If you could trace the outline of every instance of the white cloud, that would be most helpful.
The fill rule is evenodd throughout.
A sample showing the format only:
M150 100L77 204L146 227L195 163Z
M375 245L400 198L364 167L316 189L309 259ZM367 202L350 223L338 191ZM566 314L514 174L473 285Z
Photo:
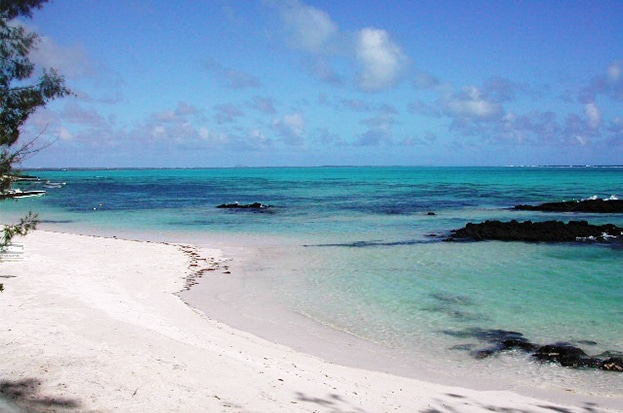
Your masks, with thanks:
M202 140L207 140L209 139L211 135L210 130L206 127L199 127L197 131L198 135L198 137Z
M194 106L185 102L178 102L178 105L175 111L175 114L179 116L184 116L197 114L199 112L197 108Z
M447 98L444 105L447 114L453 117L463 118L478 121L485 121L498 119L505 113L502 105L484 99L480 90L474 86L463 89L463 93Z
M32 51L31 56L33 62L42 67L57 69L60 73L70 79L92 77L96 76L97 71L93 63L85 50L80 46L67 47L59 45L52 38L42 35L36 49Z
M66 128L61 126L57 132L57 134L58 138L62 140L72 140L74 137L72 133Z
M333 66L331 61L327 58L321 57L316 56L315 58L310 60L307 66L308 71L317 78L324 82L338 85L343 83L342 76L337 72Z
M317 78L327 83L340 84L345 77L336 70L336 66L347 72L358 66L359 71L355 84L362 90L372 92L395 86L404 73L409 60L400 47L391 39L387 31L370 27L352 32L341 31L338 26L325 11L309 6L298 0L277 0L270 3L276 6L281 13L290 45L311 55L312 59L306 59L307 69ZM346 57L346 65L336 65L335 57Z
M390 146L393 142L393 134L392 129L396 121L393 114L389 113L382 113L374 117L368 119L364 119L361 123L367 126L368 130L358 136L353 146L379 146L383 145Z
M327 13L314 7L308 6L299 1L290 1L286 2L281 2L280 8L294 47L307 52L318 54L327 53L333 44L333 40L338 34L338 27L331 19Z
M615 117L611 122L611 129L617 131L621 133L623 133L623 117Z
M623 101L623 61L619 60L614 62L606 68L605 73L600 74L595 77L590 85L582 90L580 97L581 102L585 103L594 101L598 95L604 95L616 101Z
M370 91L375 91L390 87L395 85L404 71L408 60L400 47L391 40L388 33L383 30L372 28L364 28L357 33L356 40L356 55L358 60L362 67L359 77L359 85L363 90Z
M168 137L167 130L164 125L153 125L152 127L150 136L153 138L158 139L162 139Z
M213 107L216 112L215 117L216 121L220 124L232 122L241 117L245 115L243 111L237 106L233 104L218 104Z
M419 114L424 116L437 117L437 118L442 116L441 111L435 106L423 101L419 100L418 101L412 102L408 104L408 109L413 113Z
M255 96L250 106L254 109L267 114L271 114L276 113L276 111L274 103L274 99L269 97Z
M220 148L227 151L233 151L237 152L242 151L261 151L272 147L272 140L265 135L260 129L254 128L241 131L243 133L238 135L230 134L224 134L222 139L225 139L225 145L221 145Z
M186 122L187 117L195 115L199 113L198 109L192 105L184 102L179 102L175 110L166 110L159 112L155 112L151 114L152 119L157 122L171 123L175 122L182 123Z
M93 109L86 109L72 102L67 102L59 116L62 121L74 124L94 126L104 125L105 121L103 117L99 113Z
M597 129L600 127L602 120L602 115L601 111L595 102L591 102L584 105L584 112L587 119L587 125L592 129Z
M578 143L582 146L586 146L587 144L587 140L583 137L579 135L574 136L574 137L577 142Z
M253 147L270 146L272 141L260 130L255 128L248 131L248 137L250 142Z
M417 89L426 90L434 89L435 87L439 86L440 82L437 78L430 74L422 72L417 74L415 78L415 86Z
M622 68L623 62L615 62L608 67L607 71L607 75L609 80L614 83L618 82L622 79L623 67Z
M516 92L521 90L523 88L514 82L508 79L497 76L485 81L482 88L482 95L486 96L487 100L499 103L508 102L513 102L516 98Z
M232 68L226 67L213 60L207 60L203 65L205 69L213 74L220 82L221 86L232 89L243 89L260 87L261 83L260 80L252 74Z
M74 95L79 101L112 104L116 103L123 99L120 87L123 83L121 76L104 61L90 55L87 49L82 44L76 43L70 45L60 44L52 37L40 35L38 41L29 56L38 69L54 69L66 79L66 84ZM37 32L36 28L32 30L27 24L19 23L24 25L27 30Z
M358 112L365 112L371 110L371 109L370 105L366 102L358 99L343 99L341 103L343 107L351 109Z
M155 121L162 122L174 122L176 119L176 115L174 111L172 110L168 110L166 111L159 112L157 113L153 113L152 116L153 117Z
M47 141L51 142L57 139L65 139L69 140L73 137L70 131L66 128L62 126L62 120L57 112L46 108L40 108L31 115L22 129L20 136L26 141L38 136L40 136Z
M303 117L299 112L284 116L282 119L277 120L273 123L273 127L277 133L283 137L286 143L294 145L298 145L302 143L305 126L305 121Z
M341 137L338 134L331 132L328 128L324 127L315 131L315 141L319 143L324 147L330 147L328 146L338 147L342 147L347 146L347 142Z

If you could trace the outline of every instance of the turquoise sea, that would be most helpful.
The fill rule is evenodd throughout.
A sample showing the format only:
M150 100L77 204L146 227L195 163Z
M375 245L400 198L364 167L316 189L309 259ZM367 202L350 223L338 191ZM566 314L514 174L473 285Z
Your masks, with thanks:
M443 236L469 222L488 220L579 220L623 226L623 214L566 214L513 211L513 205L623 195L623 167L502 167L498 168L394 167L319 167L315 168L291 168L51 170L27 171L55 184L44 197L0 203L0 220L7 222L31 210L38 212L45 229L123 237L194 242L208 247L215 238L223 248L233 244L253 250L254 262L241 262L245 267L245 291L240 297L251 301L255 292L305 318L389 349L394 365L416 365L427 371L448 372L456 379L504 377L505 381L515 380L514 388L551 386L601 394L623 394L623 376L612 373L574 370L536 363L519 353L504 354L481 360L474 359L468 350L488 346L465 333L479 329L501 329L521 332L534 343L574 342L589 354L623 351L623 247L610 244L562 244L483 242L443 243ZM230 202L271 204L263 211L217 209L217 205Z

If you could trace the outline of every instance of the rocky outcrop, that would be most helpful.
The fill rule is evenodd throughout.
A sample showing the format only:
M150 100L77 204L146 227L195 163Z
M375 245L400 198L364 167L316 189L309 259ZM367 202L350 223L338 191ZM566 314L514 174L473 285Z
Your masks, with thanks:
M530 221L520 222L513 220L509 222L493 221L487 221L477 224L469 223L463 228L452 231L450 237L446 239L450 241L463 240L473 240L477 241L486 240L541 242L601 241L609 241L617 239L623 234L623 229L612 224L600 225L592 225L585 221L570 221L566 223L559 221L534 222Z
M495 329L486 330L477 328L456 332L447 332L448 334L459 337L472 337L489 344L487 348L474 350L470 345L459 345L454 348L461 349L469 349L475 358L486 358L505 351L517 350L529 353L533 359L543 362L552 363L571 368L586 368L617 372L623 372L623 353L611 351L590 357L585 351L571 343L564 342L542 345L532 343L518 332Z
M263 203L256 202L249 204L241 204L237 202L233 203L227 203L218 205L217 208L232 209L245 209L260 210L264 210L272 207L271 205L261 204Z
M513 208L517 210L537 211L552 212L574 212L597 213L623 213L623 200L613 199L597 199L580 200L544 203L539 205L518 205Z

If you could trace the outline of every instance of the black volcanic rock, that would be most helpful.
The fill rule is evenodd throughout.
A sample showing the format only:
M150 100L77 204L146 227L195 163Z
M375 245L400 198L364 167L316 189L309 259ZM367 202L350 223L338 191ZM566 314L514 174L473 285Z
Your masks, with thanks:
M237 202L233 203L231 203L221 204L217 206L217 208L228 209L246 209L261 210L270 208L273 206L256 202L248 204L241 204Z
M448 241L461 240L467 239L476 241L487 240L542 242L566 242L586 240L603 241L620 237L623 233L623 229L612 224L598 225L592 225L585 221L570 221L566 223L559 221L534 222L530 221L520 222L513 220L509 222L493 221L486 221L479 224L469 223L463 228L452 231Z
M557 364L565 367L597 369L615 372L623 372L623 359L620 352L606 352L600 355L590 356L582 349L570 343L564 342L542 345L532 343L519 332L496 329L489 329L472 328L461 331L448 331L444 333L460 338L475 338L482 342L489 343L488 347L473 351L473 346L465 344L454 346L455 349L469 350L472 356L478 359L488 358L502 352L514 350L528 353L530 357L541 362ZM577 343L584 342L580 339Z
M602 199L590 199L586 200L580 200L556 202L545 203L538 205L518 205L513 208L519 210L553 212L574 212L597 213L623 213L623 200L611 199L606 200Z
M600 368L608 371L623 372L623 358L619 357L612 357L614 358L609 358L601 362L601 364Z
M586 367L596 368L600 367L601 360L589 357L583 350L579 348L566 343L556 344L544 345L536 349L536 350L531 356L540 361L560 364L565 367L579 368Z

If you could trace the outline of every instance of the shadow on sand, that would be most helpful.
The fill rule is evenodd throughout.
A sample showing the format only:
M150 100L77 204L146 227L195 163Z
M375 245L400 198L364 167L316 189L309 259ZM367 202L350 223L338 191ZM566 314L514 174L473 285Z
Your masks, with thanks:
M40 393L41 381L33 378L27 378L16 381L10 381L8 380L0 381L0 399L5 399L8 403L4 403L0 400L0 411L6 410L10 412L23 413L66 412L75 411L80 407L80 403L76 400L65 398L44 395Z
M581 407L568 407L551 404L538 404L523 406L513 406L512 404L498 405L489 404L474 400L462 395L449 393L438 398L431 399L429 403L429 407L419 411L421 413L452 413L473 412L526 413L606 413L607 411L599 408L596 404L590 403L586 403ZM374 413L370 410L367 410L365 406L358 407L341 396L336 394L329 394L324 397L313 397L300 392L295 394L298 402L315 404L322 408L321 412L336 413ZM400 406L396 405L396 411L417 411L411 409L410 406ZM391 396L388 396L388 400L391 400Z

